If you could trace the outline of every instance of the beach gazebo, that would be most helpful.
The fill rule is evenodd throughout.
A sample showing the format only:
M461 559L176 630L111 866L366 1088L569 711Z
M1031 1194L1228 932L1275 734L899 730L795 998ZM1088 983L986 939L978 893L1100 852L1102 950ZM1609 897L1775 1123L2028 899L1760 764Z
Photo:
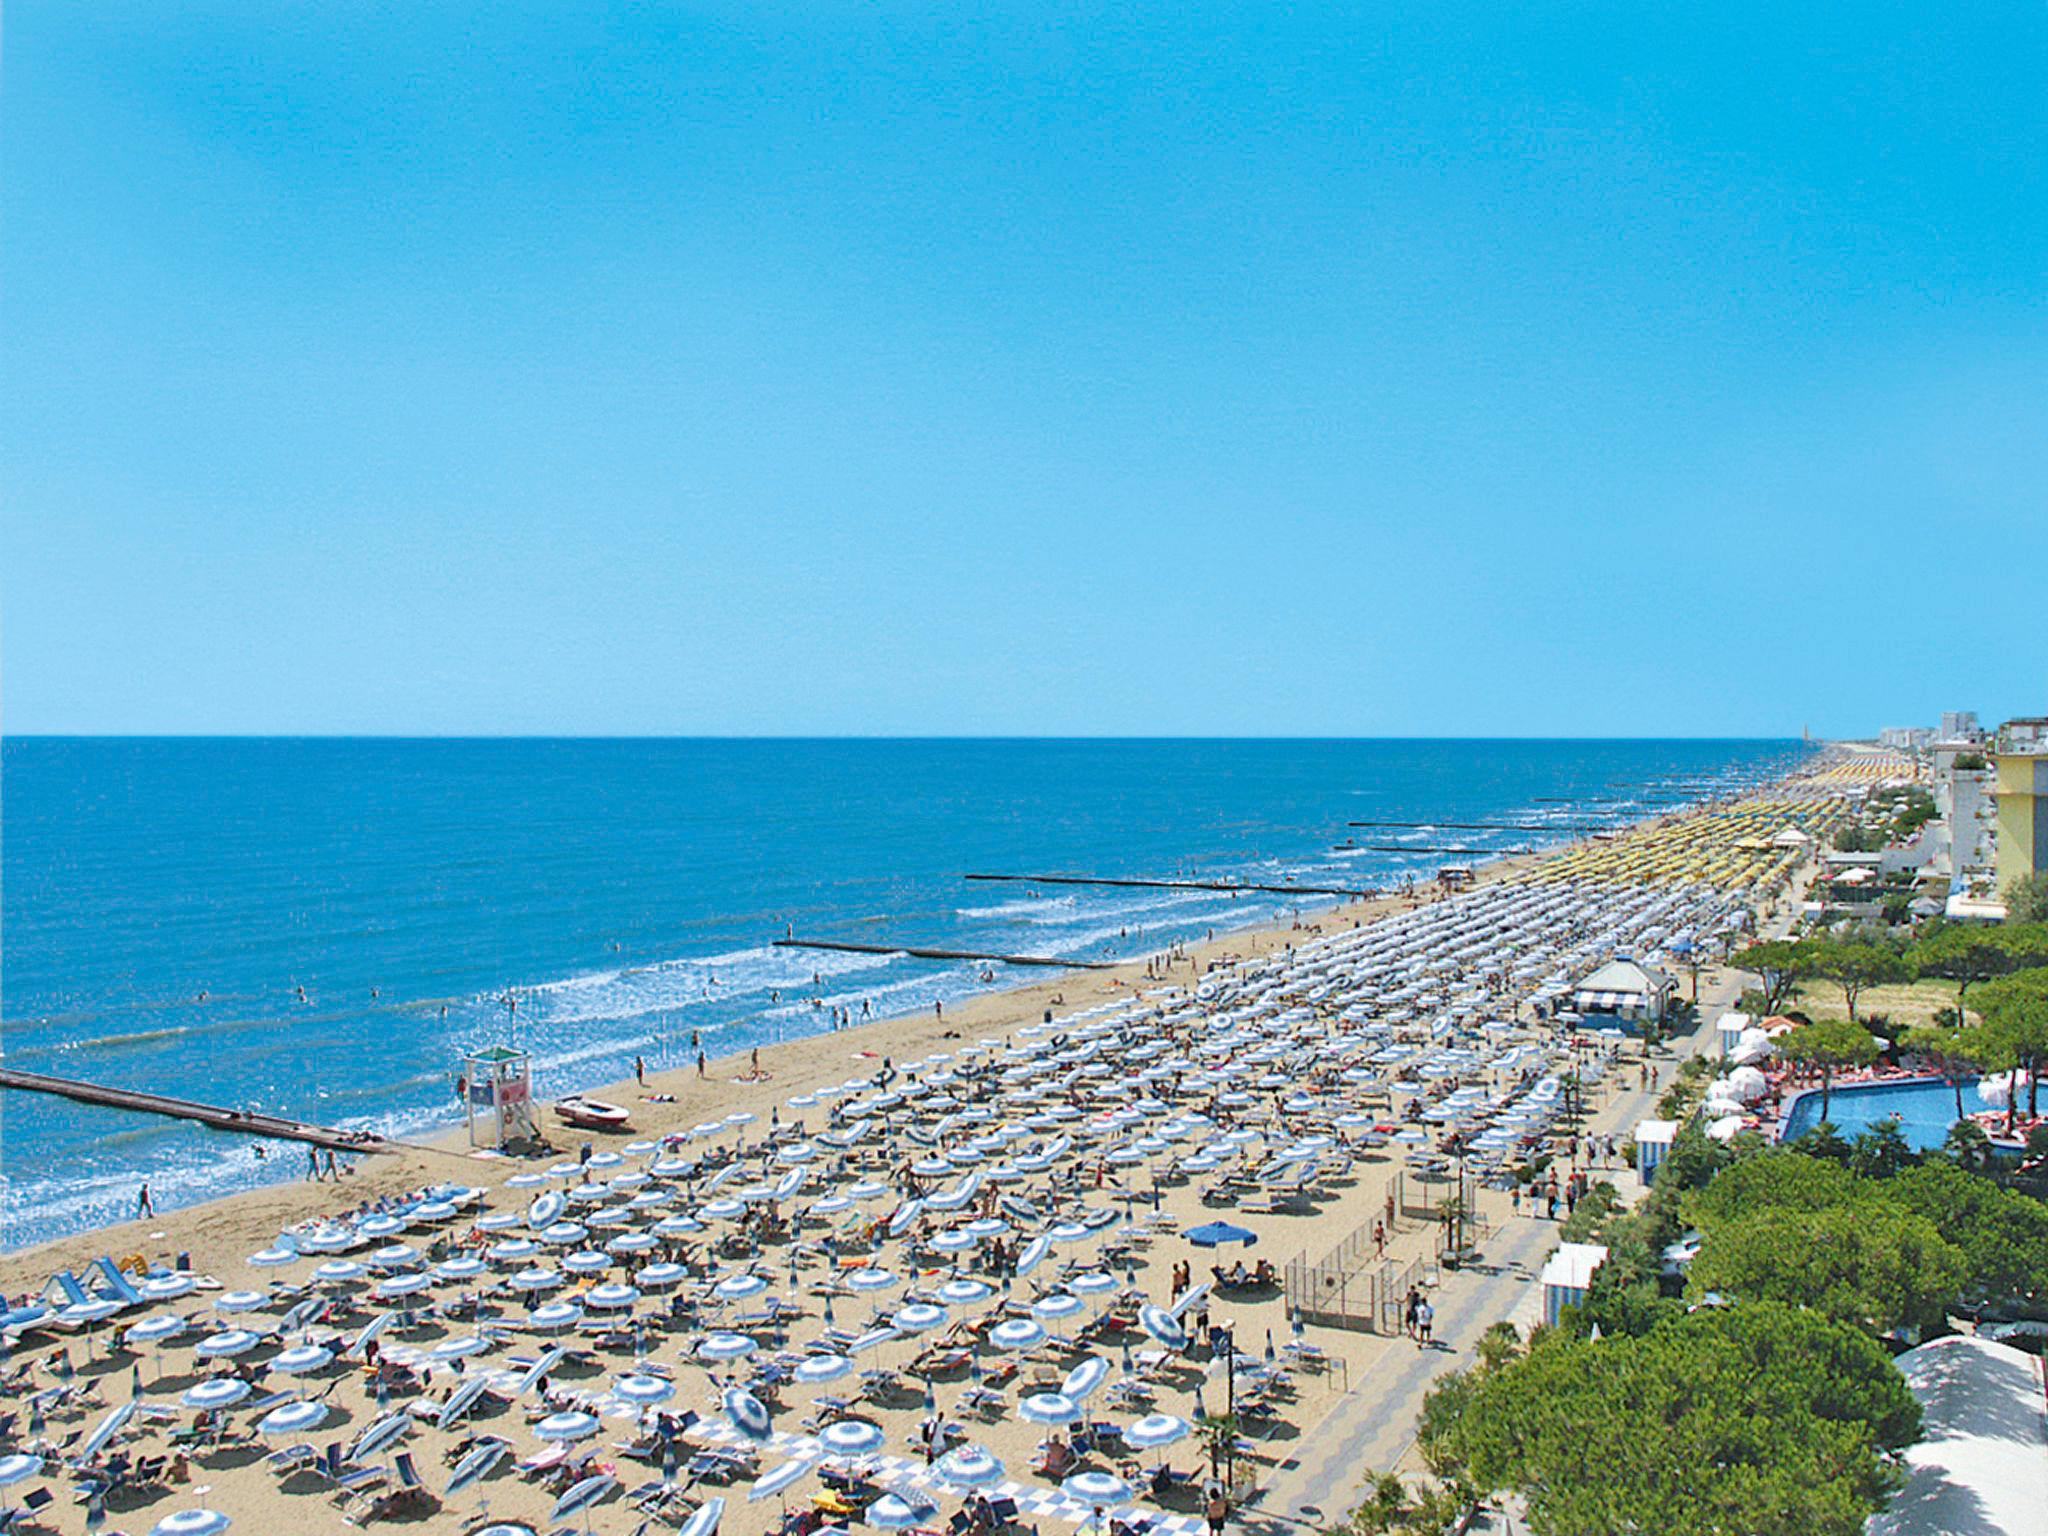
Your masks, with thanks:
M467 1052L464 1059L463 1096L470 1145L501 1149L510 1141L538 1138L531 1091L531 1068L529 1052L506 1046L492 1046Z

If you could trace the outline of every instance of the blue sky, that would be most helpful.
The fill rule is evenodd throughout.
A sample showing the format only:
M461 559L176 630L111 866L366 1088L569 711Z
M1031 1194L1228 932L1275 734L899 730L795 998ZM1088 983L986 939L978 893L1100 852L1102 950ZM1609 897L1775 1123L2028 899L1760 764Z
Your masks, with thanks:
M0 97L0 463L5 726L16 732L1770 734L1863 732L1965 706L1993 715L2047 709L2048 21L2037 7L1717 5L1141 6L182 4L22 0L9 6Z

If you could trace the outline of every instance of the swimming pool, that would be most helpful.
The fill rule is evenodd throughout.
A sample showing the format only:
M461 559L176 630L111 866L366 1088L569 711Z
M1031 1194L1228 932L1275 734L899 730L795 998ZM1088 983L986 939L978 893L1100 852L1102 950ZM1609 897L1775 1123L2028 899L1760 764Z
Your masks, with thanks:
M1919 1151L1940 1147L1955 1122L1955 1088L1937 1078L1844 1085L1834 1088L1829 1096L1828 1117L1843 1137L1849 1139L1884 1119L1896 1117L1909 1144ZM1790 1140L1812 1129L1821 1119L1821 1093L1816 1089L1801 1093L1784 1122L1783 1140ZM1974 1081L1963 1086L1963 1103L1967 1113L1986 1107L1976 1098Z

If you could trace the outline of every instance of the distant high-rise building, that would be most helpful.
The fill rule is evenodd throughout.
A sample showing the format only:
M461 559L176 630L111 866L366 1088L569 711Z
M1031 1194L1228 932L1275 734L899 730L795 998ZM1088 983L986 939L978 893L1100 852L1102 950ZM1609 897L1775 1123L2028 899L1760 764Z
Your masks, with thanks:
M1978 740L1983 735L1975 711L1949 711L1942 714L1939 733L1940 739L1949 741Z

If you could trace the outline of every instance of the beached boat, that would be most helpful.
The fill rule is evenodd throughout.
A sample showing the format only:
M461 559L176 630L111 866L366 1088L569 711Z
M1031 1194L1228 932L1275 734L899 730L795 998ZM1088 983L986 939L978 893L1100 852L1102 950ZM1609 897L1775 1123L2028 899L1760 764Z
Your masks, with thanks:
M571 1096L556 1102L554 1107L557 1114L564 1122L579 1129L598 1130L617 1130L626 1127L629 1117L628 1110L609 1102L580 1096Z

